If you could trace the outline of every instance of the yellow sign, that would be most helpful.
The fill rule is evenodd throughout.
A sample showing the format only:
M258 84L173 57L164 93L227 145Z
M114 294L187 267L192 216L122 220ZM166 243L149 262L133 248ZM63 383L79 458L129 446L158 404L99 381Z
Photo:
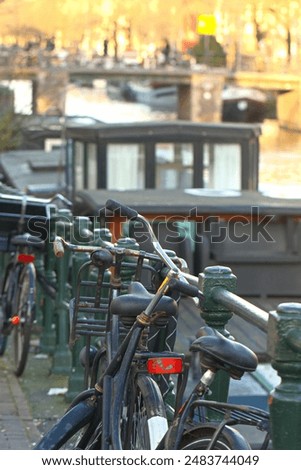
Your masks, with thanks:
M215 35L216 33L216 19L214 15L203 14L198 16L197 25L197 33L201 35Z

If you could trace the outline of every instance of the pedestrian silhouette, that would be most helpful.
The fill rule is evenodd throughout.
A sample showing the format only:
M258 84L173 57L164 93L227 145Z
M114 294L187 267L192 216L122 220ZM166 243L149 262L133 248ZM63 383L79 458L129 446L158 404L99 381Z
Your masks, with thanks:
M164 63L167 64L169 63L170 52L171 50L170 44L168 40L169 39L165 39L165 45L163 49L162 48L162 52L164 56Z

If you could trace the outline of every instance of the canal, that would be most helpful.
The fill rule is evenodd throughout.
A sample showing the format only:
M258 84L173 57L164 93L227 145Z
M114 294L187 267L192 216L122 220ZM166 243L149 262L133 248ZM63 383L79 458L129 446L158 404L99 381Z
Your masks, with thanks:
M262 126L262 135L260 141L260 158L259 181L261 190L269 187L274 189L278 188L278 197L301 197L301 133L279 128L277 120L266 120Z

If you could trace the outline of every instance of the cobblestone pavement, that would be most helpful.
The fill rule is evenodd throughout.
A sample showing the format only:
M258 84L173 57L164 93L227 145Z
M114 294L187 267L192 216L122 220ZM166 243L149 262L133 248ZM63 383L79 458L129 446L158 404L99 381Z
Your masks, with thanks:
M62 390L67 384L67 377L58 376L50 373L51 362L47 356L40 354L36 354L34 350L30 353L27 365L24 373L22 377L18 378L14 375L12 365L10 361L10 354L9 347L4 356L0 357L0 450L28 450L32 449L41 436L57 421L58 417L62 415L68 405L62 395L51 395L48 391L55 389Z
M4 357L0 357L0 392L1 396L0 403L0 450L27 450L31 449L33 445L39 438L40 434L34 422L26 396L22 390L18 380L10 369L8 360Z

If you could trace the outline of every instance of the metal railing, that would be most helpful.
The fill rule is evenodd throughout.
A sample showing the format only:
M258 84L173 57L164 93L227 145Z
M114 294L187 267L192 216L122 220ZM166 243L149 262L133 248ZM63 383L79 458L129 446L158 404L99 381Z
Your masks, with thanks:
M269 392L268 402L270 413L271 433L273 449L297 450L301 448L301 303L292 302L282 303L277 306L276 310L267 312L240 297L234 293L236 286L236 279L230 268L222 266L209 266L199 277L199 284L205 296L205 305L201 314L208 326L214 327L227 334L226 327L228 320L235 314L267 333L267 351L273 367L277 372L281 380L280 384ZM219 397L222 400L227 393L228 382L222 377L217 385Z

